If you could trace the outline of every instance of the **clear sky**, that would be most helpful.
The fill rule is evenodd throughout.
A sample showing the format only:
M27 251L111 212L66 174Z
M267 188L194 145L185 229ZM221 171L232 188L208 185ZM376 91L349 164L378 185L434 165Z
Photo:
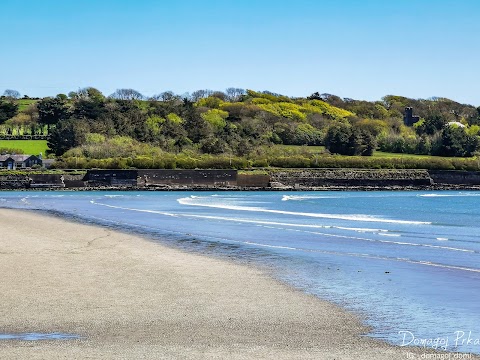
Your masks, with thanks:
M133 88L148 96L168 90L180 93L201 89L223 90L230 86L277 92L291 96L305 96L317 91L358 99L379 100L383 95L394 94L417 98L440 96L479 106L480 100L480 0L169 0L0 0L0 93L9 88L31 96L49 96L92 85L108 95L118 88Z

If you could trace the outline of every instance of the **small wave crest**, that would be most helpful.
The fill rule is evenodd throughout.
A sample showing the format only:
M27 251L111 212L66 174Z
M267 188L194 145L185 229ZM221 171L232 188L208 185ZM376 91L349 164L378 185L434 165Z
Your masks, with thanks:
M422 194L417 196L422 197L429 198L433 198L442 197L440 198L447 197L476 197L480 196L480 193L463 193L449 194L445 194L433 193L431 194Z
M225 203L213 202L209 198L201 197L191 198L193 197L177 198L178 203L182 205L205 207L229 210L239 211L260 212L307 217L333 219L353 221L368 222L390 223L416 225L428 225L432 223L429 222L405 220L387 219L368 215L358 214L331 214L315 213L297 212L262 208L260 207L242 206Z
M322 199L335 198L339 198L337 197L330 196L310 195L283 195L282 200L283 201L300 201L318 199Z

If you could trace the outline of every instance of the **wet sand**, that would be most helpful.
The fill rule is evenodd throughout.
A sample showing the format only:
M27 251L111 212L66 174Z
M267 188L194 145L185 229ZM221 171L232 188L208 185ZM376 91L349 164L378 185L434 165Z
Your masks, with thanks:
M0 271L2 279L0 297L0 333L67 333L82 336L75 340L48 340L36 341L0 340L0 358L13 359L284 359L420 359L425 350L396 347L362 336L368 331L355 316L334 305L293 289L271 278L262 270L200 255L186 253L134 235L114 231L110 229L80 224L32 212L0 209Z

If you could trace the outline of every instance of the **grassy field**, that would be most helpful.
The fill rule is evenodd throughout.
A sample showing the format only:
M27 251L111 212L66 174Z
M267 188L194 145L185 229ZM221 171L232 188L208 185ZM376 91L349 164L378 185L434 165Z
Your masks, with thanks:
M48 149L47 142L46 140L0 140L0 148L17 149L21 149L26 154L33 155L37 155L41 153L44 155Z
M437 156L425 155L410 154L394 153L383 152L379 151L375 151L372 157L377 158L405 159L451 159L453 158L446 158ZM328 153L324 146L308 146L286 145L273 145L272 149L283 150L289 150L293 152L296 151L304 152L315 155ZM472 158L464 158L467 159L474 159Z
M375 151L373 155L374 157L393 158L408 158L423 159L432 158L432 156L430 155L420 155L412 154L392 153L378 151Z
M313 154L322 154L326 152L325 147L323 146L308 146L288 145L273 145L268 147L280 150L287 150L296 151L307 152Z
M20 99L18 100L19 108L19 112L22 112L26 110L30 105L35 103L39 101L38 100L24 99Z

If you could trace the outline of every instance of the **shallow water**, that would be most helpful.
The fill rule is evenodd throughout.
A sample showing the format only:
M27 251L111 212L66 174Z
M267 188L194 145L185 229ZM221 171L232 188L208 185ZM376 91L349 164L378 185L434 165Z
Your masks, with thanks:
M54 340L68 340L79 339L81 336L71 334L57 333L21 333L19 334L0 334L0 340L10 340L31 341Z
M442 346L449 350L480 353L480 341L467 343L467 337L480 340L480 306L477 299L480 292L480 211L478 204L480 192L445 191L441 192L151 192L10 192L0 193L0 206L5 207L48 210L92 222L148 234L188 249L233 257L271 267L276 276L305 291L335 302L363 315L372 329L371 335L398 345L430 340L428 347Z

